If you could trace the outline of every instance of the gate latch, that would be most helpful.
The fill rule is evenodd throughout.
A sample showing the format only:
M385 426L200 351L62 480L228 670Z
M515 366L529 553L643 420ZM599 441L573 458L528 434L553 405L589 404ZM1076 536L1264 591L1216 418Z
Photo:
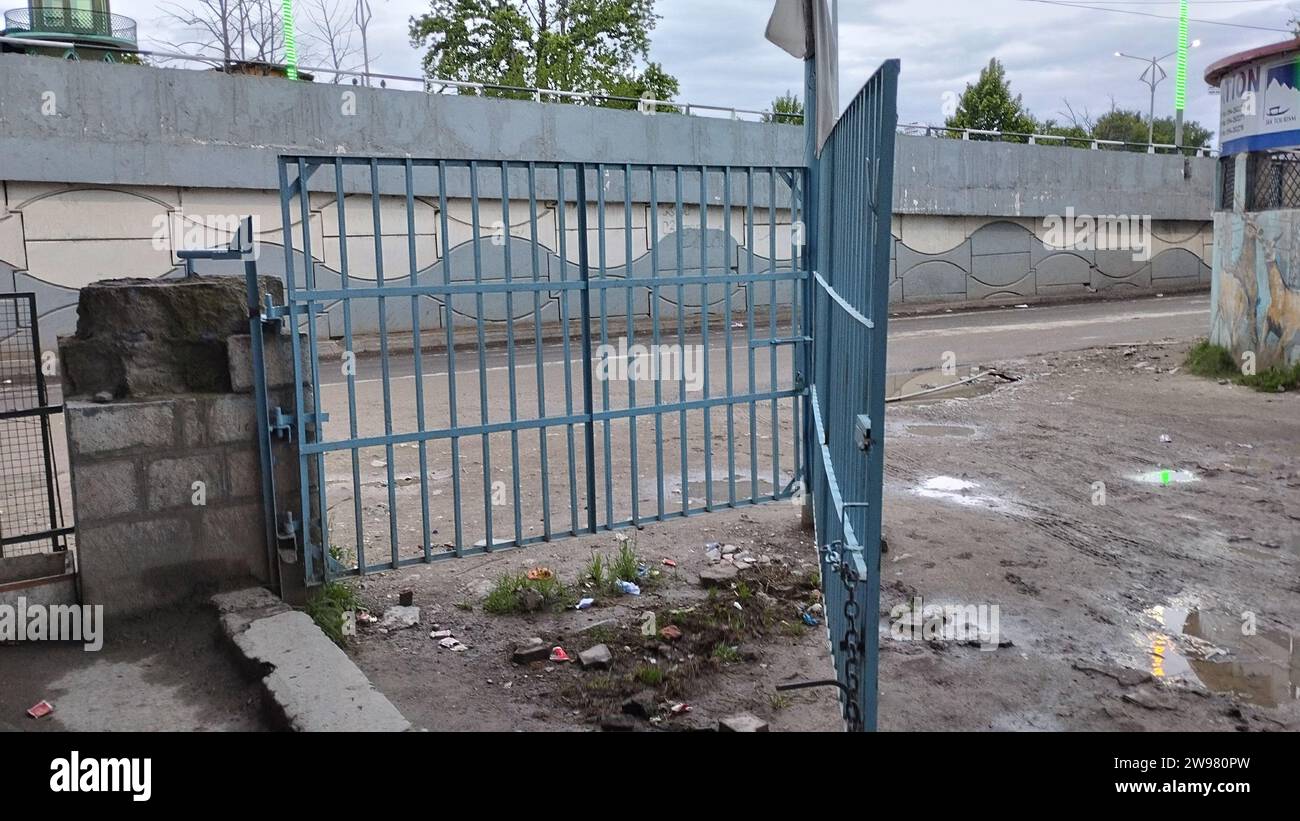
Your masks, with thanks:
M300 420L296 414L286 413L281 407L277 406L270 412L269 425L271 433L278 438L287 439L294 431L295 427L300 421L307 425L323 423L329 420L329 414L324 412L318 413L303 414Z
M856 416L855 421L855 439L858 449L865 451L869 449L871 442L871 421L868 415L861 414Z

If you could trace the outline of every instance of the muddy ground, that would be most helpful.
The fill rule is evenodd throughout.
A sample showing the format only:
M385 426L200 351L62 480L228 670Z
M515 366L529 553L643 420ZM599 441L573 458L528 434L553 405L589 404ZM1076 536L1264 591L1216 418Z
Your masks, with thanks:
M887 415L885 517L889 549L882 561L879 727L890 730L1300 729L1300 418L1300 395L1266 395L1179 372L1186 344L1111 348L985 364L1000 368L1021 381L890 405ZM638 597L599 594L592 609L498 616L484 612L482 596L499 576L545 565L575 591L594 548L612 558L619 548L614 535L605 534L369 576L357 590L366 605L381 613L408 587L423 610L420 627L386 632L364 627L348 650L360 666L415 724L432 729L594 730L632 695L663 712L660 722L632 719L636 729L709 728L725 715L750 711L778 730L832 730L840 726L835 694L827 688L777 696L776 684L830 675L824 628L805 626L799 616L818 599L805 580L817 569L812 544L792 504L774 503L630 530L640 557L661 575ZM899 639L890 612L919 598L927 605L997 605L1002 646L990 651L956 642ZM572 655L604 641L615 655L610 671L583 671L575 664L510 662L514 644L532 637L563 646ZM732 544L756 558L742 590L725 587L710 596L699 583L707 542ZM638 626L645 611L684 625L682 640L642 639ZM443 649L428 636L435 624L470 646L464 653ZM676 702L692 705L688 714L666 712Z

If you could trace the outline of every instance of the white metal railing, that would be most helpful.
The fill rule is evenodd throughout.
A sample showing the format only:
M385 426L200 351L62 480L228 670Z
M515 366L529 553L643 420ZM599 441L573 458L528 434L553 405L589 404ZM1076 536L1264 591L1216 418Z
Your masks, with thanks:
M919 123L898 124L898 133L931 137L948 135L968 141L973 137L1011 138L1033 144L1052 142L1074 147L1084 147L1092 149L1140 149L1148 153L1180 153L1179 147L1172 144L1156 143L1139 143L1090 137L1080 137L1057 135L937 126ZM1181 152L1195 151L1195 156L1218 156L1218 150L1210 146L1183 146Z

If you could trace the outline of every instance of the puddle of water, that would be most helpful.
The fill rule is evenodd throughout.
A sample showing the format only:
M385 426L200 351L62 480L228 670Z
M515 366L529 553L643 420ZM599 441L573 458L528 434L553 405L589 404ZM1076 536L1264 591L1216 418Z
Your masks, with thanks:
M906 425L907 433L924 436L945 437L949 436L964 437L975 435L976 431L973 427L957 425L923 424Z
M1193 483L1201 480L1193 472L1186 470L1174 470L1162 469L1127 476L1127 480L1145 484L1163 485Z
M750 493L753 484L750 473L744 470L736 470L734 474L730 474L724 469L714 471L712 478L712 497L714 502L728 499L730 477L734 476L737 498L744 497ZM705 504L708 492L708 484L704 470L689 472L686 487L690 503ZM684 493L680 474L664 474L664 486L668 494L679 497ZM760 470L756 480L762 494L771 493L773 487L771 470ZM792 474L783 471L778 477L781 490L785 489L794 478ZM653 487L654 481L650 480L649 484Z
M1142 614L1159 629L1138 634L1135 639L1147 656L1151 674L1158 679L1193 681L1214 692L1233 694L1253 704L1272 707L1300 698L1300 646L1294 635L1272 628L1256 627L1253 635L1243 635L1244 620L1229 614L1206 612L1193 607L1169 605L1152 607Z
M960 368L953 374L946 374L939 370L887 374L885 390L886 397L902 396L946 385L950 385L970 376L969 369L964 372ZM909 404L929 404L953 399L974 397L993 392L999 381L993 377L986 377L970 383L927 394L903 401Z

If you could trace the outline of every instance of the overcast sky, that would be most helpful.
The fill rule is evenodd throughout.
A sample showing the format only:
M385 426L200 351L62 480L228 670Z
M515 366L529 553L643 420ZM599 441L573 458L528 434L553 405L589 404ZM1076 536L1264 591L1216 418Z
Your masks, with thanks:
M1117 11L1177 16L1178 0L1076 0L1118 11L1069 8L1024 0L840 0L841 105L847 101L883 58L901 58L900 122L942 123L944 92L960 93L992 56L1002 60L1013 88L1038 118L1061 117L1067 99L1075 110L1097 115L1115 105L1147 111L1150 89L1138 80L1142 64L1113 56L1116 50L1155 57L1175 49L1177 22ZM773 0L658 0L657 9L662 18L652 36L651 56L681 81L680 101L764 109L778 93L802 88L802 65L765 40L763 33ZM1203 78L1204 67L1225 55L1285 38L1284 32L1192 23L1190 37L1202 40L1190 58L1187 115L1217 131L1217 98L1208 94ZM374 14L369 37L373 71L418 75L420 55L408 44L408 18L427 9L427 0L370 0ZM1282 30L1300 7L1300 0L1191 0L1192 17ZM112 0L113 11L138 19L142 44L175 39L157 3L150 0ZM1172 114L1174 59L1163 61L1170 77L1157 87L1157 116Z

